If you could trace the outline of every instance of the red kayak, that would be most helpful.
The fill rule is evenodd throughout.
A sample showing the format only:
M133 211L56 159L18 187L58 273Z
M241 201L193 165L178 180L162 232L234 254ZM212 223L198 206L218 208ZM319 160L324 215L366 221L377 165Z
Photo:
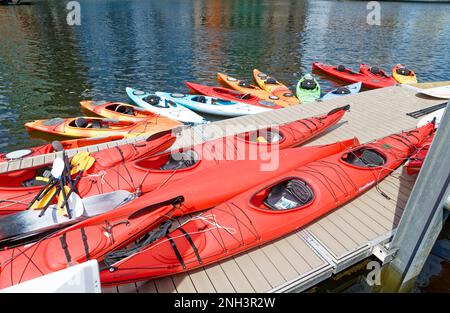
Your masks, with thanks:
M330 156L323 157L264 182L213 208L193 217L180 227L166 234L163 230L159 239L146 245L137 245L132 254L116 251L112 255L112 259L117 259L101 272L101 282L106 285L113 285L171 275L205 266L282 237L308 224L353 199L374 186L403 162L422 142L430 133L434 126L430 124L421 128L386 137L377 141L348 149ZM17 276L17 263L14 263L15 272L11 274L10 268L4 270L9 283L11 275ZM58 251L57 243L52 251Z
M178 151L139 159L132 157L133 162L125 162L131 159L127 156L136 150L134 145L109 149L93 155L97 160L90 172L81 178L77 186L81 198L119 190L125 190L139 194L149 192L166 184L171 181L190 175L198 170L217 165L220 161L228 159L245 159L271 149L277 150L298 145L318 135L331 126L335 124L342 118L349 106L345 106L331 111L327 114L311 118L302 119L277 127L230 136ZM32 180L44 170L45 168L34 168L27 170L27 176L22 175L26 180L10 181L11 172L0 176L0 214L9 214L27 209L29 203L43 186L27 186L27 181ZM122 162L122 153L125 157ZM102 158L96 157L103 154Z
M0 252L0 289L16 284L47 274L90 259L95 259L106 264L110 264L133 254L165 234L170 226L170 218L206 209L215 206L260 183L274 178L303 164L338 153L358 144L357 140L353 139L328 145L294 148L268 152L257 160L242 160L226 161L185 178L172 183L154 193L149 193L121 207L93 217L39 240L33 244L21 245ZM271 170L261 170L266 161L272 157L278 159L279 166Z
M392 86L397 84L397 81L390 75L389 75L383 70L375 66L370 66L366 64L360 64L360 72L370 78L375 80L379 80L388 86Z
M359 73L355 72L348 68L342 65L334 66L328 65L318 62L314 62L312 66L313 70L322 72L346 82L354 83L361 82L363 87L371 89L380 88L391 86L396 84L396 82L387 79L383 79L379 77L373 77L373 75L368 75L363 73Z
M405 165L406 169L408 175L414 175L418 173L422 167L423 163L428 152L432 142L434 138L435 133L434 133L419 147L418 151L413 154L406 163Z
M35 156L47 154L59 151L79 148L113 141L123 139L123 136L111 136L107 137L87 138L53 142L53 143L27 149L21 149L0 154L0 163L5 162L22 159ZM27 178L28 170L21 171L17 171L6 174L12 184L14 184L16 180L22 180ZM0 174L0 181L4 175L5 174Z
M282 106L278 105L271 101L263 99L249 93L245 94L238 91L226 88L220 87L212 87L193 83L189 82L184 82L187 86L192 92L197 93L208 96L225 100L236 101L253 105L265 108L276 109L284 108Z

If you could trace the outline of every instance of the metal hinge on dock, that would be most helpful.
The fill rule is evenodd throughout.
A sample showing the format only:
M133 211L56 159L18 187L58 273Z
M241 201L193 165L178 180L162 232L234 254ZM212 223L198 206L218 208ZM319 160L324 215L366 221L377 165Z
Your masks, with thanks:
M372 254L376 256L382 263L382 265L384 265L392 261L396 254L398 249L390 249L389 247L389 243L385 245L381 244L375 245L372 249Z

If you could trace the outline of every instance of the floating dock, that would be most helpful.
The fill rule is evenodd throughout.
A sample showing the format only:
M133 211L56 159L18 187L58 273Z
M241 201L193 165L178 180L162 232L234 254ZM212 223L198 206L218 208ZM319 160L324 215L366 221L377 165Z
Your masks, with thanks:
M415 176L408 176L401 167L378 185L379 189L373 188L361 196L311 224L292 234L250 251L203 268L168 277L109 288L103 288L103 292L274 292L303 291L374 254L383 259L383 245L390 241L402 214L415 180ZM232 125L236 133L289 122L302 118L325 113L334 108L350 104L351 110L338 125L309 144L325 144L357 136L362 143L415 127L418 120L405 114L444 102L444 100L430 98L418 95L414 87L406 86L393 86L335 99L310 103L256 115L228 119L204 125L184 128L180 130L174 149L202 142L222 136L216 131ZM58 153L46 155L0 164L0 173L52 162ZM113 142L69 151L70 156L81 150L96 151L117 145L136 141L141 139L135 138L117 142ZM183 217L181 222L190 217Z

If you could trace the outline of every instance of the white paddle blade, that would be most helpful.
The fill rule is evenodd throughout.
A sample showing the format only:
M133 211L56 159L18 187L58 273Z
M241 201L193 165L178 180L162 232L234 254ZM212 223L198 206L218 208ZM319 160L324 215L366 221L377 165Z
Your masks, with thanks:
M72 217L75 218L82 216L85 212L85 210L83 202L79 195L74 192L72 192L69 197L68 200L68 204L72 214Z
M435 127L437 128L439 125L443 116L445 109L446 108L442 108L425 116L417 122L417 127L421 127L433 121L433 119L437 119L435 121Z
M65 164L62 158L56 158L53 163L52 167L51 174L54 178L59 179L61 176L64 170L65 166Z

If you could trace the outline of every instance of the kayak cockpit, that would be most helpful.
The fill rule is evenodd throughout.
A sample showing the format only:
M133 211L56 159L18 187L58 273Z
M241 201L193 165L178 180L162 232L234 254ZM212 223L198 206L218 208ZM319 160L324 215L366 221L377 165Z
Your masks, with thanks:
M313 190L308 183L301 179L296 177L291 177L283 180L258 192L251 198L250 203L255 207L266 210L277 211L283 211L303 208L312 202L314 198L314 194Z
M137 161L135 164L136 166L150 170L163 171L179 170L184 169L191 168L196 165L199 161L199 157L197 153L193 150L183 150L152 157Z
M123 104L121 103L112 103L108 105L104 108L107 110L114 112L131 116L137 116L136 111L132 106Z
M379 151L373 148L362 147L355 150L353 150L342 155L341 160L348 164L358 167L367 168L371 168L383 166L386 162L386 157Z
M255 143L262 144L260 143L271 144L278 144L283 141L284 137L284 135L280 132L271 128L269 128L265 129L257 130L239 134L236 137L249 143Z
M117 120L113 119L99 119L79 117L71 121L68 126L70 127L84 129L120 129L134 125L130 122L121 122Z
M0 186L8 188L29 187L35 187L42 186L46 185L49 175L49 166L44 166L42 167L15 171L0 175Z

